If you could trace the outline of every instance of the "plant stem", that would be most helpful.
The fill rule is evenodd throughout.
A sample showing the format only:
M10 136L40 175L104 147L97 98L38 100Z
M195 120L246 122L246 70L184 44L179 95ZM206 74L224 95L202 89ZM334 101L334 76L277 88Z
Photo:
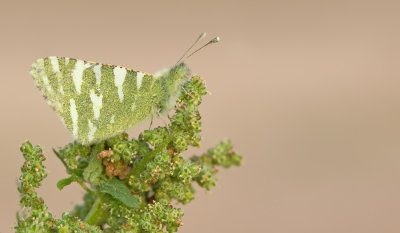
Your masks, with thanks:
M89 193L94 196L97 196L95 192L94 192L86 186L82 180L77 180L77 182L83 189Z
M100 219L103 214L103 210L101 207L102 198L99 196L98 196L92 206L90 211L89 212L86 216L84 220L86 222L91 225L97 225Z

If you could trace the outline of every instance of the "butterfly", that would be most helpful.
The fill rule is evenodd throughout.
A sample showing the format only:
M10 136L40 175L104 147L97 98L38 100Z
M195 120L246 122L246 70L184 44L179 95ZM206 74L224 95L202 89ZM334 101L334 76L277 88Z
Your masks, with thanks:
M196 41L185 53L173 67L166 71L156 74L151 74L119 66L86 61L72 58L51 56L38 59L32 64L30 73L39 89L49 105L55 110L66 127L79 142L85 145L89 145L121 133L147 119L159 116L170 111L174 106L184 84L190 76L190 69L181 60L196 43L206 35L202 33ZM218 36L186 57L186 59L205 46L220 41Z

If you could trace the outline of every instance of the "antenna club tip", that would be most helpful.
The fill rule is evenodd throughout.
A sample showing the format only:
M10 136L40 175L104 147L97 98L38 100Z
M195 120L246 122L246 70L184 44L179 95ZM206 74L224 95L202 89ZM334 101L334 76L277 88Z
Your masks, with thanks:
M216 37L210 42L212 43L216 43L220 41L220 37Z
M206 36L206 32L202 32L199 37L199 40L204 38Z

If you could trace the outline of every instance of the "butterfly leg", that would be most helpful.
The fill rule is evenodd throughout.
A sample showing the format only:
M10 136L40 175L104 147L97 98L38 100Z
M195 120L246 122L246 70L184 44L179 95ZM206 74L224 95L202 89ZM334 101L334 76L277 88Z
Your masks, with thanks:
M163 122L166 128L168 128L168 124L160 115L160 118Z
M153 121L153 115L151 118L150 126L149 124L149 129L147 130L151 130L151 128Z
M164 125L164 126L169 132L170 133L171 133L170 128L169 130L168 124L165 120L161 115L159 111L157 114L158 118L159 118L163 121ZM170 116L169 118L169 112L167 115L169 120Z
M149 130L151 130L151 127L153 123L154 115L155 114L151 114L151 119L149 127ZM154 101L155 97L153 94L152 101L152 106L154 106ZM156 113L157 115L159 114L157 113Z

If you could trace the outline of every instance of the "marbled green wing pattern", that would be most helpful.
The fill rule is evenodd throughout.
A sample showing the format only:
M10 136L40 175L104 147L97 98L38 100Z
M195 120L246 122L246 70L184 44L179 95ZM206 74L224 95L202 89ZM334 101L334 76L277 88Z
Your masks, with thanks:
M37 85L50 106L56 111L66 126L72 133L75 138L83 144L91 144L97 141L108 138L126 130L142 121L163 111L167 111L174 106L169 103L174 100L178 94L181 87L189 74L189 69L183 64L176 66L159 78L143 72L128 69L123 67L90 62L64 57L52 56L36 60L32 65L31 73Z

